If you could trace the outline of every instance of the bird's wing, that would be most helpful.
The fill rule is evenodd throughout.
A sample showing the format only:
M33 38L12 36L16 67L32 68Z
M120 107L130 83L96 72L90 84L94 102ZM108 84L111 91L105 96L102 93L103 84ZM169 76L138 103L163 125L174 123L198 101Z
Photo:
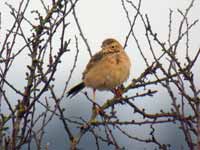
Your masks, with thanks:
M114 54L120 52L120 50L116 49L114 51L111 49L108 48L104 49L104 51L102 50L97 53L93 56L91 58L89 62L86 67L85 71L83 73L83 80L86 73L87 74L90 69L105 58L106 56Z
M103 51L101 51L97 53L93 56L91 58L89 62L86 67L85 71L83 73L83 80L86 73L87 74L88 71L100 61L101 61L105 54L104 55Z

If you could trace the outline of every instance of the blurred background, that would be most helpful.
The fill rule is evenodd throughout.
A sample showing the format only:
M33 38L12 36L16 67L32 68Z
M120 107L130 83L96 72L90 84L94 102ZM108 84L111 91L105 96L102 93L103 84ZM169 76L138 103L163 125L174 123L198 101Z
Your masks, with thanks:
M104 39L112 37L118 40L123 44L130 29L122 4L122 0L79 0L76 7L76 14L83 32L86 37L93 54L100 50L101 43ZM77 63L71 79L67 88L68 90L81 81L83 71L90 58L87 48L81 38L74 19L70 14L67 21L70 23L66 31L66 36L72 37L70 48L71 52L62 57L62 61L59 65L55 77L54 86L57 96L61 94L65 85L65 82L70 74L69 70L73 67L73 62L75 57L76 51L74 36L78 37L79 54ZM172 39L176 39L178 32L178 25L183 17L178 13L178 9L185 11L191 1L186 0L170 0L164 1L156 0L152 1L146 0L142 0L141 7L141 12L148 15L151 22L152 28L158 35L159 39L163 41L167 41L168 35L169 14L170 9L174 11L172 23L173 27ZM61 121L58 117L53 117L51 121L47 126L45 130L42 150L48 145L49 150L65 150L69 148L69 143ZM171 150L187 149L183 133L177 128L179 124L167 123L153 126L156 128L156 135L160 142L166 144L171 143ZM69 118L81 117L87 120L90 117L92 105L87 99L83 93L80 93L71 99L65 97L61 102L61 106L65 109L64 115ZM152 89L159 89L159 92L153 97L145 97L136 99L134 102L139 108L144 108L149 113L155 113L161 110L168 111L172 103L165 89L158 86L156 87L152 86ZM14 61L7 78L18 89L22 90L26 84L25 75L30 59L27 59L27 52L24 52ZM125 50L128 54L132 64L130 77L125 84L126 86L133 79L139 77L146 67L142 57L133 38L131 37ZM19 1L13 0L0 0L0 7L1 16L0 41L5 39L7 30L10 28L14 20L10 14L10 10L5 3L11 4L16 10L19 5ZM145 144L128 138L118 131L114 133L119 144L129 150L151 150L155 148L155 144ZM154 61L145 38L145 30L140 20L136 23L133 29L143 51L149 61ZM131 135L143 138L148 137L151 130L149 125L135 126L125 126L122 128ZM142 120L141 116L134 114L131 108L127 105L117 105L116 108L118 116L121 120L128 120L135 119ZM199 36L200 27L198 23L190 32L190 53L191 55L200 47ZM33 0L28 7L25 16L34 23L37 24L38 20L35 20L35 15L30 11L37 10L42 14L45 14L42 6L40 0ZM88 132L79 144L79 149L95 149L96 145L93 137ZM196 1L189 15L189 21L199 19L200 2ZM96 99L99 104L103 104L108 99L113 97L111 92L102 92L97 91ZM5 89L8 94L8 98L13 100L12 104L16 106L16 94L9 87L5 86ZM26 34L31 36L31 28L24 22L24 30ZM110 150L115 148L102 142L100 148ZM183 42L178 49L180 50L179 58L184 60L181 50L186 45ZM137 12L129 7L129 15L133 18ZM1 112L7 113L7 107L2 101ZM21 48L20 39L16 39L16 48L17 49ZM143 89L131 90L127 94L135 94ZM87 92L90 97L92 96L92 90L87 88L82 91ZM43 107L38 104L37 113L39 114L43 111ZM71 129L75 132L79 130L76 126L71 125ZM58 40L54 40L55 47L60 44L58 36ZM156 49L156 55L161 54L161 49ZM198 74L200 70L197 66L194 71ZM54 107L54 101L48 103ZM50 3L48 0L44 1L46 4ZM200 85L200 80L195 81ZM99 135L103 131L99 129ZM138 1L133 0L136 5ZM27 150L26 145L23 150ZM33 147L34 150L34 142Z

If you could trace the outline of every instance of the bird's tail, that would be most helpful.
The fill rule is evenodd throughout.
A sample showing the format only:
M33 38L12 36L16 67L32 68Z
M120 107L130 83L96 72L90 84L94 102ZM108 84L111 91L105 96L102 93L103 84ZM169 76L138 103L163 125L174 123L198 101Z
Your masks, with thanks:
M72 88L67 92L67 97L71 96L69 97L72 98L74 96L84 88L85 86L84 82L82 82Z

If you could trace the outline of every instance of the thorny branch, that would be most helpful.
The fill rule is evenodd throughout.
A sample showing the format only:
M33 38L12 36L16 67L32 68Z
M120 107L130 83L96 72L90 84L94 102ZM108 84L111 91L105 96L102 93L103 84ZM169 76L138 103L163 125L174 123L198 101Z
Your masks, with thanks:
M0 52L0 149L5 150L19 150L23 148L27 145L28 149L32 149L31 147L34 143L38 150L42 149L42 143L47 133L46 128L54 118L59 118L60 121L66 134L66 143L70 143L68 148L75 150L81 147L81 143L87 135L94 139L97 150L102 149L102 143L117 149L127 148L122 146L117 136L118 133L123 136L134 142L149 143L154 144L156 148L164 150L171 150L171 143L162 143L157 136L157 131L159 127L167 124L174 125L183 133L187 147L184 149L189 149L193 150L200 149L200 100L199 96L200 90L196 80L198 76L195 71L198 65L198 61L200 53L200 48L196 48L192 56L190 52L193 28L198 25L198 19L191 21L189 15L192 11L196 1L192 0L184 11L179 9L177 11L170 9L169 12L168 34L166 40L161 40L157 32L152 25L150 16L142 12L142 9L144 1L140 0L137 3L129 0L121 0L122 7L129 25L128 33L125 38L124 47L125 48L135 42L146 68L139 76L132 79L126 86L122 86L122 90L124 97L120 98L113 97L108 99L102 104L92 101L88 93L84 92L82 99L88 99L84 102L90 105L95 104L100 110L99 114L91 110L92 117L88 120L80 114L80 116L70 117L65 111L63 103L69 106L67 112L71 111L71 101L65 99L65 95L73 76L79 60L80 48L78 39L82 39L90 56L92 56L92 52L81 24L78 19L77 14L76 7L78 0L53 0L48 3L42 0L39 1L45 11L31 10L31 15L35 17L34 22L27 16L30 4L30 0L26 1L22 0L17 9L7 2L6 5L10 10L10 14L14 20L0 44L1 47ZM137 102L143 101L147 99L153 99L162 90L166 93L171 104L170 109L166 110L162 108L157 112L150 112L144 107L139 106ZM20 56L26 56L25 77L19 77L19 80L24 88L20 88L8 75L12 70L15 63ZM58 92L56 82L58 78L58 69L63 67L62 62L64 56L75 53L71 68L65 68L68 72L62 85L58 86L63 88ZM132 135L126 127L130 128L139 127L146 128L149 132L144 136L140 136L136 134ZM70 15L72 15L79 33L74 33L74 38L68 35L70 20ZM134 29L137 24L141 25L145 31L144 38L140 39ZM120 112L125 107L132 115L130 119L120 117ZM148 56L142 49L141 40L145 40L151 56ZM186 57L182 60L179 55L179 47L183 42L185 49L180 52ZM2 25L4 21L1 17L3 13L0 13L0 33L2 30ZM27 34L23 24L27 24L31 34ZM180 22L175 22L174 14L181 18ZM11 98L9 92L16 94ZM135 11L134 15L131 14L130 10ZM46 149L51 148L45 143ZM8 109L5 113L2 108ZM177 33L174 40L174 33ZM179 28L174 28L175 24ZM73 41L76 43L72 46ZM20 39L21 43L17 43Z

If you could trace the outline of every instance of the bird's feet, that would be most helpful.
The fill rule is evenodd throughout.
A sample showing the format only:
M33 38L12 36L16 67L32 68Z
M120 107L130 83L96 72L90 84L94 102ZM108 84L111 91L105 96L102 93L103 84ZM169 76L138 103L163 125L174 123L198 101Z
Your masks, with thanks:
M113 92L115 96L115 98L122 98L123 90L122 88L118 87L116 88L115 89L114 87Z

